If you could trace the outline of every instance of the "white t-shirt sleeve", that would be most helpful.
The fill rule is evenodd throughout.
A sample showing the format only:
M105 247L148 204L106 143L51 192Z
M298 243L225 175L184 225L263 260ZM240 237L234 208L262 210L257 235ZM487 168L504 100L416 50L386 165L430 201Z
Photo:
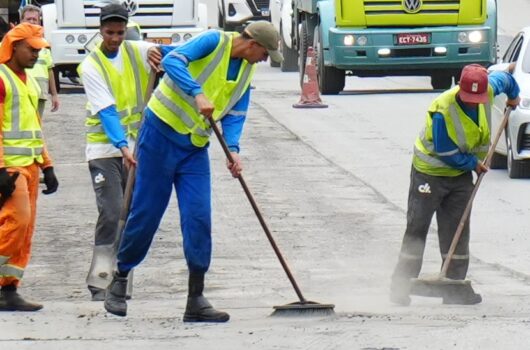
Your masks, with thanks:
M111 105L116 104L115 99L111 93L105 79L93 65L90 61L85 60L82 64L82 80L87 99L91 107L91 113L94 115L101 110L106 108Z
M138 45L138 48L141 54L142 59L144 66L147 70L149 73L151 70L151 68L148 63L147 59L148 49L152 47L157 46L157 44L145 41L134 41L134 43Z

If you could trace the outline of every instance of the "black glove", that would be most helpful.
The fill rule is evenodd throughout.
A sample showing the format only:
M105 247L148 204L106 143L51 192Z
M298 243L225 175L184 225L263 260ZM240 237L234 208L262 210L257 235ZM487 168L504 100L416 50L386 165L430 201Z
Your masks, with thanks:
M49 166L51 167L48 167L43 170L44 178L44 182L47 188L44 190L42 190L42 193L47 195L56 192L59 185L58 181L55 175L53 167Z
M0 168L0 193L2 196L4 202L10 197L15 189L15 183L17 178L19 174L19 172L15 172L12 176L7 172L6 168Z

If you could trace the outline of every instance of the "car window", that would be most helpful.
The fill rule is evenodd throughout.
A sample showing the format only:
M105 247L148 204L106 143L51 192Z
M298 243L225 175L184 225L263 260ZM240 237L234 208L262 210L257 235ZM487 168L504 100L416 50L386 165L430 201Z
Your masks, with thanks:
M503 57L503 62L505 63L509 63L514 62L510 59L513 57L513 54L519 43L519 48L520 46L520 42L522 39L522 33L519 33L516 37L510 44L508 48Z
M530 73L530 49L527 47L526 51L523 58L522 59L522 68L523 72L528 73ZM528 41L527 46L530 45L530 41Z
M518 60L521 50L524 39L521 37L519 41L517 43L515 47L514 52L509 62L515 62Z

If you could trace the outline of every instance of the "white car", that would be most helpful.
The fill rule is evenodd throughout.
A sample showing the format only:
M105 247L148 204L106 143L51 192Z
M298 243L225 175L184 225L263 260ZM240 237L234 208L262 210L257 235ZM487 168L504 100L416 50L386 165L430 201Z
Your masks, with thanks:
M297 50L292 48L292 41L291 37L292 25L293 0L271 0L271 22L281 35L280 48L284 57L284 61L280 65L282 72L289 72L298 71L298 54Z
M526 27L514 38L502 58L501 63L490 67L489 70L494 71L500 70L507 71L510 64L516 64L512 73L520 88L521 103L511 115L507 127L496 148L492 161L491 168L507 168L509 177L512 178L526 178L530 177L530 27ZM496 97L492 115L492 138L499 126L502 119L506 100L506 96L503 94Z
M236 31L243 27L247 22L259 20L270 20L270 2L275 0L218 0L218 26L225 31Z

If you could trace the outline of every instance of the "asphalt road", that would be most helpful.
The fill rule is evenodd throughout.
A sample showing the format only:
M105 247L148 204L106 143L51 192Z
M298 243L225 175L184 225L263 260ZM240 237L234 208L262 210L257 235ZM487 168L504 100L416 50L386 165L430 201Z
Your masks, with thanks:
M438 92L433 92L426 78L348 79L344 95L323 97L329 108L321 110L296 110L291 107L299 98L296 74L282 73L262 63L256 76L250 113L241 144L246 178L307 299L336 304L336 316L298 315L291 317L269 317L273 306L297 300L238 184L226 171L222 154L214 139L211 146L214 220L214 257L205 292L213 304L228 311L233 318L226 324L183 325L182 316L186 294L186 269L182 251L175 199L171 203L147 259L135 272L135 290L126 319L106 314L100 302L91 302L84 281L90 261L96 210L84 153L84 98L77 88L65 88L59 113L45 115L45 131L61 184L58 194L39 197L39 213L32 260L20 292L45 304L44 310L33 314L4 313L0 315L0 349L155 349L519 349L528 347L530 315L530 243L527 237L529 180L510 180L504 171L490 171L477 198L472 217L472 260L469 277L485 302L472 307L444 306L438 299L414 298L411 307L396 307L388 301L389 276L396 261L405 223L406 199L413 141L422 124L426 107ZM501 0L500 31L506 40L524 25L530 5L528 0ZM440 263L433 226L426 254L424 273L435 273Z

